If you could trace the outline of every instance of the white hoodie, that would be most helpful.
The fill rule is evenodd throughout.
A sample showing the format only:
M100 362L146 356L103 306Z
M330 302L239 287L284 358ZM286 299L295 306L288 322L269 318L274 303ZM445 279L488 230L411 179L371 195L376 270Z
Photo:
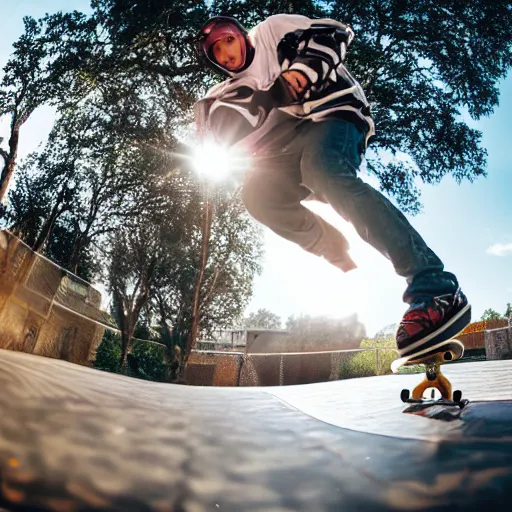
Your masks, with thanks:
M257 141L277 125L275 120L284 117L272 111L277 110L299 119L318 121L333 117L348 120L366 132L366 142L375 133L369 105L362 88L346 68L343 62L348 48L354 36L351 28L344 24L330 19L312 19L299 15L278 14L270 17L253 28L248 35L255 49L253 62L242 72L225 71L233 77L212 87L203 99L195 106L199 117L198 122L204 130L210 128L209 121L218 109L227 113L226 108L235 111L249 123L253 132L248 138L252 147L257 146ZM271 109L261 101L262 95L256 91L269 91L280 74L286 70L299 70L308 77L310 87L300 103L284 105ZM248 140L242 140L242 144L247 145Z

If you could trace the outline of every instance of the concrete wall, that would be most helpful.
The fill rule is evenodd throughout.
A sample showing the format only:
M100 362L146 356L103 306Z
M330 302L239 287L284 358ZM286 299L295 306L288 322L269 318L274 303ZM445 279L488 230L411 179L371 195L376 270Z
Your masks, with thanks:
M504 327L504 328L485 331L485 340L486 358L489 360L497 360L512 359L512 327Z

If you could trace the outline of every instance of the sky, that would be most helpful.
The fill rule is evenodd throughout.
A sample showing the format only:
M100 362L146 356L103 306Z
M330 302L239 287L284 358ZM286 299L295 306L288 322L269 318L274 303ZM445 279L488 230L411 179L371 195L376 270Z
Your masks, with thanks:
M445 264L445 268L456 275L472 306L474 320L478 320L486 309L491 308L503 313L512 298L512 140L508 127L512 114L512 73L500 85L500 103L491 116L469 124L483 132L483 145L488 151L487 178L482 178L471 184L467 181L458 186L451 177L446 177L439 185L428 186L418 183L422 193L423 213L407 218ZM408 306L401 301L405 286L404 279L396 275L390 262L358 237L352 226L336 215L329 206L314 203L307 205L339 228L350 241L352 256L359 268L346 274L265 229L265 254L262 274L255 278L253 296L246 313L265 308L280 316L284 323L289 315L321 315L338 318L356 313L371 337L383 326L399 322ZM1 11L4 15L0 48L0 67L4 65L12 49L12 44L23 31L22 16L28 15L38 18L48 12L77 10L90 12L89 2L85 0L0 0ZM48 108L40 108L22 129L20 153L21 158L44 141L53 123L53 111ZM5 124L0 124L0 136L6 136ZM373 184L372 178L363 173L362 178Z

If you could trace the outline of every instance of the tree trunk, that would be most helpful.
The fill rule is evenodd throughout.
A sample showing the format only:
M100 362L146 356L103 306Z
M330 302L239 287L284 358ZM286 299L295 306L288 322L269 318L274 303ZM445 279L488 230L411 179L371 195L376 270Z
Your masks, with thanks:
M83 233L77 237L75 242L70 260L69 267L73 273L77 274L83 245Z
M9 144L9 152L7 155L4 151L2 155L5 161L4 167L0 177L0 202L2 201L7 191L8 186L14 172L15 165L18 151L19 139L19 135L21 124L15 123L12 129Z
M199 330L200 316L200 295L203 278L208 258L208 253L211 229L212 221L212 206L209 201L207 196L206 200L204 224L203 225L202 254L201 261L196 280L194 290L194 297L190 332L187 340L186 349L184 357L184 366L185 366L189 356L196 343L197 335Z
M65 211L63 207L61 210L61 203L64 196L66 192L66 187L63 187L62 191L60 192L58 196L55 204L50 215L43 226L33 247L34 252L41 252L49 238L53 230L55 223L62 213Z
M121 348L120 365L122 369L126 368L127 362L127 356L128 352L135 328L137 322L141 311L148 299L148 291L147 280L141 284L141 291L135 299L135 295L132 300L128 301L118 290L113 291L116 301L116 309L121 331L121 340L122 344Z
M128 331L128 324L127 313L125 308L126 304L125 297L119 291L114 289L113 293L115 300L115 307L121 333L121 345L120 368L126 367L126 358L129 345L130 341L130 335Z
M130 332L122 328L121 333L121 347L120 368L125 369L127 365L127 359L128 349L130 345L131 340L133 336L133 332Z

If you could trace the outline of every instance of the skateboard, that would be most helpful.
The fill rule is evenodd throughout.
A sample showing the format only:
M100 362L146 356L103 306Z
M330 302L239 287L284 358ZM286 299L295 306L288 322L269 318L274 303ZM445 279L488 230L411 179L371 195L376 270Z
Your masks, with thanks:
M400 368L404 366L417 365L424 365L425 369L425 378L412 390L412 398L409 389L403 389L400 396L404 403L420 404L426 406L436 405L457 406L462 409L469 401L462 398L462 394L460 390L456 390L452 392L452 386L450 382L441 370L441 365L447 362L459 359L464 355L464 345L456 339L451 339L443 342L437 346L429 349L425 355L419 354L412 356L406 356L396 360L392 363L391 367L392 373L397 373ZM426 399L424 395L426 390L431 390L431 397ZM435 390L439 391L441 398L435 399Z

